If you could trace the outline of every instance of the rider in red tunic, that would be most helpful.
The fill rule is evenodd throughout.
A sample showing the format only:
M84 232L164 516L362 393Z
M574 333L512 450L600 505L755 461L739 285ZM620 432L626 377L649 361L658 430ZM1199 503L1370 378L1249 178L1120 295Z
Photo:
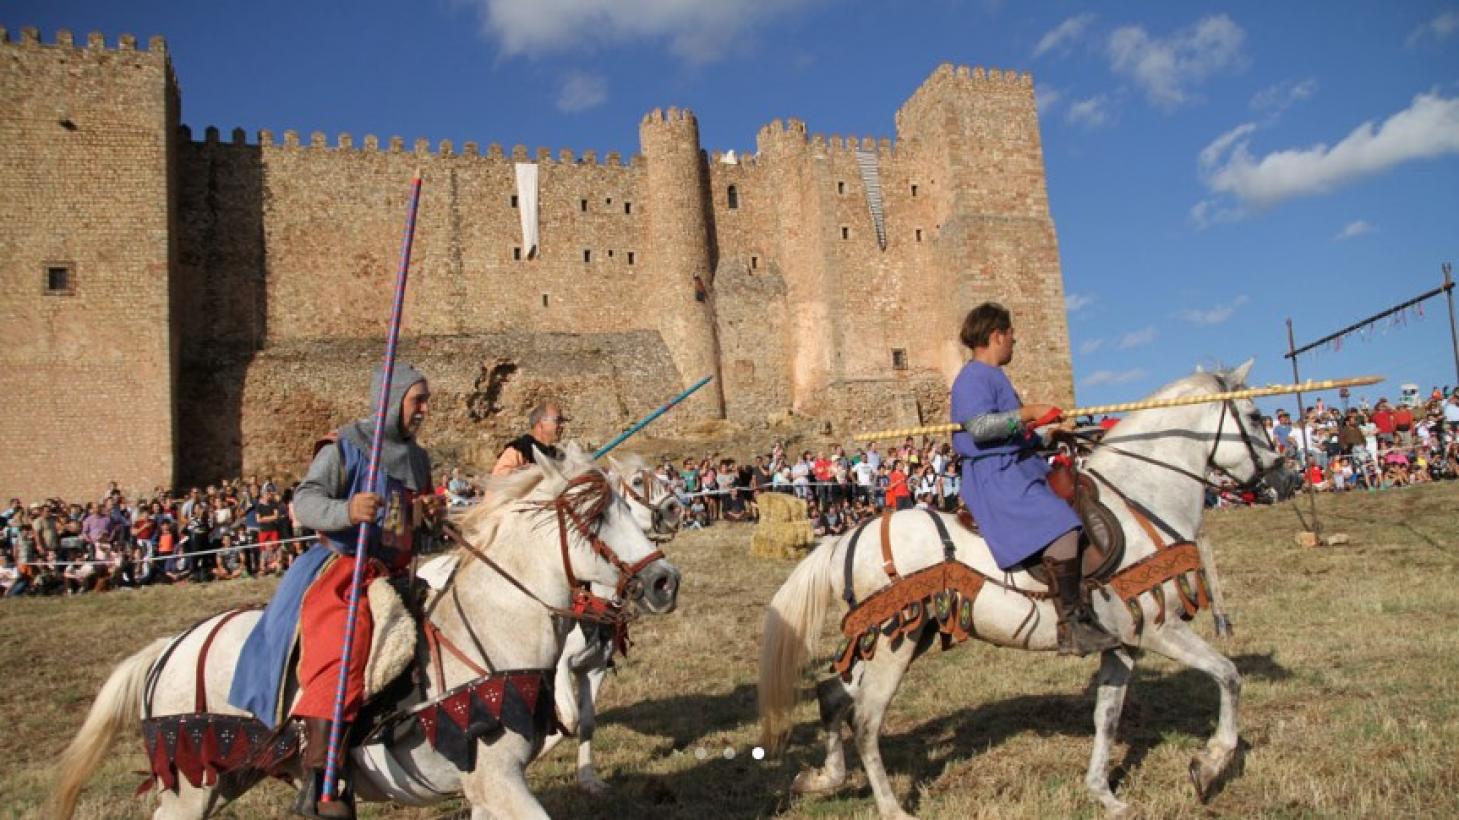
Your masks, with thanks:
M321 444L307 474L295 493L295 512L300 523L319 532L321 542L310 551L330 550L320 563L299 561L301 572L313 563L315 574L302 598L299 623L299 696L290 715L305 725L303 761L313 774L301 789L296 811L307 816L353 817L353 802L347 779L338 793L342 799L318 802L339 672L348 609L353 561L359 524L370 521L369 561L364 569L363 584L383 576L399 576L408 572L413 555L415 530L439 521L442 504L432 491L430 458L415 439L429 412L430 393L426 378L408 365L399 364L393 377L380 463L380 478L375 487L367 487L368 459L375 422L366 418L339 429ZM354 720L364 700L363 683L373 627L368 605L358 607L343 718L346 725ZM373 394L377 396L382 373L377 373Z

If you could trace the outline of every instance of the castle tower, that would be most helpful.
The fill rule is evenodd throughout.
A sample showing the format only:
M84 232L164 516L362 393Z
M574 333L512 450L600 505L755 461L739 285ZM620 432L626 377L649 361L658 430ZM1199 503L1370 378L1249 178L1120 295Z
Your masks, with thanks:
M934 317L942 343L938 365L950 382L967 355L956 339L964 312L986 300L998 301L1012 312L1019 339L1018 353L1010 367L1010 376L1025 399L1068 405L1073 399L1073 381L1057 238L1049 209L1032 76L1028 74L943 65L937 69L899 110L896 118L899 142L906 144L928 185L937 231L933 245L938 292L947 296L936 303L941 313Z
M0 323L7 339L0 347L0 394L8 398L8 412L0 415L0 487L29 500L58 493L75 500L99 498L107 480L116 480L128 496L140 488L171 485L174 476L175 388L179 340L172 329L176 156L179 96L164 42L155 37L140 51L133 36L123 34L112 49L98 33L77 44L69 31L59 31L52 42L42 42L35 29L26 28L17 40L0 28L0 191Z
M839 374L837 358L842 317L831 301L838 290L830 284L834 275L828 256L828 234L835 230L829 219L824 162L813 162L807 142L807 129L803 120L791 119L785 122L776 119L757 133L757 149L761 163L772 171L765 175L764 207L775 212L777 257L786 282L787 332L784 342L789 348L792 404L797 411L818 416L833 399L826 389Z
M717 378L685 403L686 416L697 418L723 418L724 402L713 310L713 266L711 256L713 240L709 223L705 160L700 147L697 121L692 112L671 107L665 113L656 109L641 120L640 139L646 162L647 214L651 253L646 260L654 286L655 302L644 306L656 316L657 327L672 355L684 388L708 374Z

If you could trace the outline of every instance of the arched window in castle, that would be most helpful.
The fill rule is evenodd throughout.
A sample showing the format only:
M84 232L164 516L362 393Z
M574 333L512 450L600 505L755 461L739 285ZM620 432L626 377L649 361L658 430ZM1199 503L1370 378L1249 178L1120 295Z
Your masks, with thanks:
M738 209L739 205L739 198L737 188L734 184L727 187L727 207L730 209Z

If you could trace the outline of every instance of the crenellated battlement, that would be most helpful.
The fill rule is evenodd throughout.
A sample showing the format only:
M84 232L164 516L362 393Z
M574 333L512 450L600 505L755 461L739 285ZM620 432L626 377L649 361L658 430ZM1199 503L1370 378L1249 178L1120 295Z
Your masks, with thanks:
M165 57L168 53L165 39L159 35L152 36L144 49L137 48L137 38L131 34L124 33L117 36L114 47L108 48L106 38L102 33L94 31L88 33L84 45L78 44L72 32L65 28L57 29L50 42L43 42L38 29L32 25L20 28L18 39L12 39L9 31L0 25L0 45L19 47L42 47L80 49L92 52L138 52Z
M656 108L644 115L641 121L641 125L648 125L668 123L687 123L697 125L697 119L690 109L680 109L672 106L665 109Z
M439 140L433 148L428 138L415 138L408 148L405 138L394 134L382 142L376 134L366 134L358 143L350 132L337 133L332 142L323 131L311 131L306 139L295 129L285 130L279 140L270 129L259 129L251 142L245 129L238 127L231 130L227 145L275 148L303 151L409 153L419 157L483 160L489 162L537 162L541 164L615 168L623 168L638 164L641 156L634 156L625 164L622 152L611 151L601 154L589 148L579 155L572 149L558 149L555 158L552 149L540 147L535 150L535 155L522 145L513 146L509 156L500 143L490 143L483 154L477 141L464 141L461 151L457 153L454 141L447 139ZM207 146L224 145L221 130L216 126L206 126L199 140L189 125L180 125L177 132L182 142Z

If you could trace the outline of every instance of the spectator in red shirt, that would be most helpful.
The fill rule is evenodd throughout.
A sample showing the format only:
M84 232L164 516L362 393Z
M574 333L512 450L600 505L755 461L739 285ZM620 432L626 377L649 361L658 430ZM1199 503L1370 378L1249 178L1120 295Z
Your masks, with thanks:
M1390 445L1393 443L1396 426L1394 414L1386 398L1380 398L1375 411L1370 418L1377 430L1378 443Z
M824 452L819 452L812 465L812 472L816 483L815 495L823 509L827 506L831 498L831 484L834 479L834 472L832 460L826 456Z
M902 460L897 459L893 464L889 477L889 482L886 492L886 508L892 510L910 509L912 502L908 486L908 479Z
M1401 405L1393 414L1393 425L1398 445L1404 447L1411 447L1413 443L1414 415L1411 408L1407 405Z

